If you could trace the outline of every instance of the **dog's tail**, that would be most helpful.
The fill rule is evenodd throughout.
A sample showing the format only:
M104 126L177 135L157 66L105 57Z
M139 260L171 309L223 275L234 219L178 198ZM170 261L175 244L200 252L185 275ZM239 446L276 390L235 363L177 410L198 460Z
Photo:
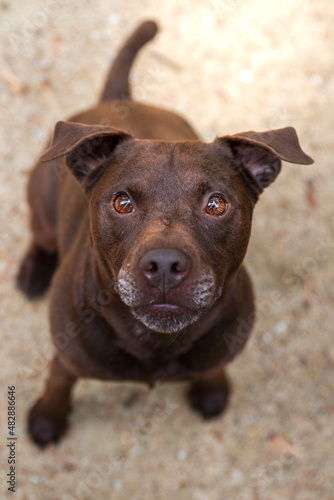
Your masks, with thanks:
M129 73L133 62L139 50L149 41L154 37L157 32L158 28L155 22L151 21L146 21L139 26L127 40L120 50L110 69L104 88L102 92L100 101L104 101L116 99L130 98L129 77Z

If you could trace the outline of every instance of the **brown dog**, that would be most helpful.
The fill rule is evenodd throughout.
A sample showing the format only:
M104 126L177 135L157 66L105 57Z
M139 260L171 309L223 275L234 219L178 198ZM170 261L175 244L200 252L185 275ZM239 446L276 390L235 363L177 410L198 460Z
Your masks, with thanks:
M129 70L138 50L156 34L156 24L147 21L139 27L122 48L111 69L101 101L96 107L56 126L53 143L32 172L29 187L33 237L30 248L22 263L18 278L18 285L31 299L45 291L57 266L51 288L50 306L51 329L56 350L45 392L29 413L29 430L35 442L41 445L58 440L66 429L72 387L78 377L145 382L150 385L167 380L192 380L189 395L191 403L205 418L221 414L227 402L228 388L223 367L244 347L254 320L253 291L248 275L242 264L249 240L253 209L259 195L278 175L282 161L309 165L313 160L301 150L296 133L292 127L260 133L250 132L217 138L210 144L201 142L188 124L176 114L133 102L128 87Z

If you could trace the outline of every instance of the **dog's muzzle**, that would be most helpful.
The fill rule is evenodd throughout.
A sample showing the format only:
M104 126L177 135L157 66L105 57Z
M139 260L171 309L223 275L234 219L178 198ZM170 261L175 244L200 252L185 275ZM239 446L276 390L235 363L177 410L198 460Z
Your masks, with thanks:
M160 247L156 248L151 247L139 255L134 254L128 261L124 263L119 273L117 281L117 289L122 299L129 307L133 316L151 330L162 333L176 333L197 321L203 310L210 306L217 295L217 288L212 270L207 266L201 265L199 260L179 248Z

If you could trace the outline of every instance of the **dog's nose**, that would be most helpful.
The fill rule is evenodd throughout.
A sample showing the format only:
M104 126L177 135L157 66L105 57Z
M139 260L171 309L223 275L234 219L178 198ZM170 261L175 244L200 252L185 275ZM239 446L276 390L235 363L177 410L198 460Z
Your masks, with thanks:
M183 281L188 273L190 265L190 258L180 250L176 249L152 249L145 254L140 260L139 265L148 281L153 286L169 289L176 287Z

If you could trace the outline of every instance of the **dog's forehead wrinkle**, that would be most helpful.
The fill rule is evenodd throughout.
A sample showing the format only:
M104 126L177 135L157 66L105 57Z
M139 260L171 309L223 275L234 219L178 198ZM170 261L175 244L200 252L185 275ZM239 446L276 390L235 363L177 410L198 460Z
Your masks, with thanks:
M199 198L209 191L219 189L220 183L223 187L226 179L231 173L228 165L224 163L224 155L211 145L197 141L170 142L158 141L148 142L150 141L135 141L135 145L128 155L123 158L122 165L115 178L123 184L124 188L129 190L129 194L144 198L157 208L162 209L165 214L170 210L185 207L187 198Z
M175 149L173 155L174 170L177 176L183 176L183 187L197 192L203 195L211 190L224 189L231 184L231 179L237 182L239 175L231 158L223 153L220 149L210 144L203 143L199 142L191 145L195 146L195 152L187 142L181 143Z

